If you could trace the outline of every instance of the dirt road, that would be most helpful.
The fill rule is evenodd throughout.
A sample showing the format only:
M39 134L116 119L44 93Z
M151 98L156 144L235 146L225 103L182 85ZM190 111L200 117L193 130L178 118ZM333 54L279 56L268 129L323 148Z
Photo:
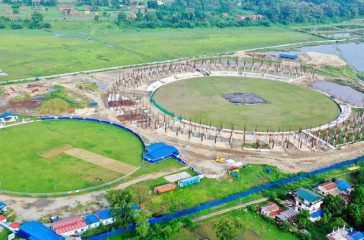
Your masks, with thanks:
M247 207L247 206L260 203L269 200L266 198L262 198L255 200L242 204L228 208L218 211L199 217L193 219L192 222L196 222L200 221L216 216L224 214L228 212L229 212L243 208Z

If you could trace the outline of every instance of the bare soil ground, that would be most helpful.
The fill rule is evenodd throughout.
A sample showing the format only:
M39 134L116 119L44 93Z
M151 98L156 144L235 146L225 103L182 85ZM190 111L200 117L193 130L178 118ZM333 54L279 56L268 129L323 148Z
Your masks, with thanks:
M72 148L65 151L64 153L74 157L88 162L99 166L104 168L124 174L124 175L129 173L136 169L137 167L106 157L83 149L76 148Z
M328 66L341 67L345 66L348 64L344 60L337 56L329 54L325 54L314 52L309 52L307 53L306 54L307 59L308 58L306 62L308 64L317 66L330 65Z
M73 147L69 145L64 145L57 147L41 153L39 155L43 157L44 158L51 158L63 153L68 150L72 149Z

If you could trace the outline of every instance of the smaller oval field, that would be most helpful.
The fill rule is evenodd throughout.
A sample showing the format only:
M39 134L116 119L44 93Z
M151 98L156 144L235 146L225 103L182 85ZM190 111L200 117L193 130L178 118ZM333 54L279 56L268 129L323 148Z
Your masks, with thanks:
M102 184L123 176L136 169L141 163L143 151L142 144L138 138L127 131L113 126L93 122L71 121L44 121L31 123L8 128L0 129L0 150L1 154L0 163L1 167L0 182L0 189L19 192L40 192L45 193L71 191Z

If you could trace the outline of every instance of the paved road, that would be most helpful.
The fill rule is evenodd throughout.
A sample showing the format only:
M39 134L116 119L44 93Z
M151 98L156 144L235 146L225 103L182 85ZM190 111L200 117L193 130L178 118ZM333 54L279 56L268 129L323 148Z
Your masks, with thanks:
M216 216L221 215L225 213L240 209L246 207L250 205L257 204L269 200L266 198L261 198L256 200L255 200L242 204L228 208L218 211L199 217L193 219L192 222L196 222L200 221Z

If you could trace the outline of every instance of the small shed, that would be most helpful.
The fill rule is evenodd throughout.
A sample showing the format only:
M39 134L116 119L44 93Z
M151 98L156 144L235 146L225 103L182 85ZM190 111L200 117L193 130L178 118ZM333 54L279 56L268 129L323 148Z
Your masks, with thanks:
M298 59L298 55L297 54L287 53L280 53L278 56L279 58L284 59L294 60Z
M6 112L1 115L0 116L0 123L5 123L14 122L18 120L19 116L15 114L13 114L9 112Z
M159 194L166 192L175 190L177 186L175 185L177 184L169 183L168 184L162 185L154 188L154 193Z
M178 181L178 185L180 188L190 186L194 184L199 183L201 180L200 176L196 176L192 177Z
M0 211L6 211L7 209L7 204L3 203L5 202L0 202Z

